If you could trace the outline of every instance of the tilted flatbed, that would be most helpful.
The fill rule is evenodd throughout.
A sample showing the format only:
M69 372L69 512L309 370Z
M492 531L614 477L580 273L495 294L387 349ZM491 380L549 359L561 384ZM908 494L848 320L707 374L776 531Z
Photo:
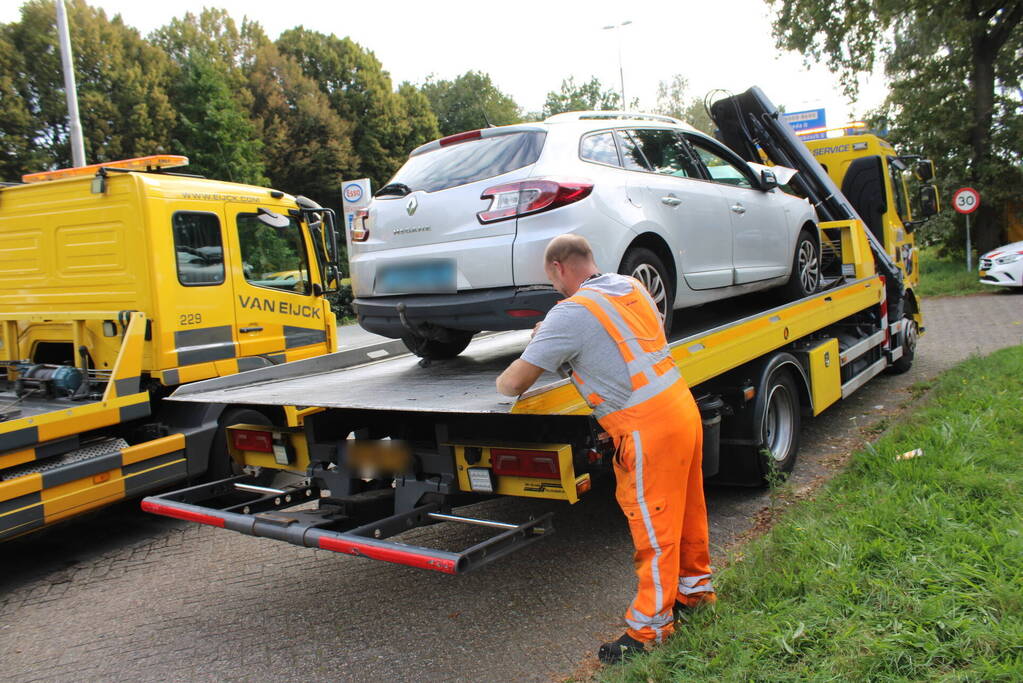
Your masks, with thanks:
M541 497L575 502L590 490L593 478L609 473L614 448L571 383L547 372L534 389L513 400L497 394L493 380L526 346L530 333L523 331L480 336L455 360L427 362L400 352L396 344L346 351L184 386L170 400L254 406L279 412L272 425L239 425L229 428L231 453L251 473L144 499L148 511L298 544L451 573L469 571L550 534L553 529L550 515L516 524L457 516L454 509L492 495ZM683 311L670 342L672 356L698 399L705 424L704 474L722 481L753 485L795 464L800 414L816 415L900 359L904 352L905 320L887 321L884 280L872 271L862 226L853 221L822 225L834 239L848 275L827 290L798 301L772 306L769 295L753 295L710 307ZM457 522L497 528L495 537L459 552L410 546L388 539L418 525ZM267 483L267 472L285 470L304 476L301 483L278 487Z

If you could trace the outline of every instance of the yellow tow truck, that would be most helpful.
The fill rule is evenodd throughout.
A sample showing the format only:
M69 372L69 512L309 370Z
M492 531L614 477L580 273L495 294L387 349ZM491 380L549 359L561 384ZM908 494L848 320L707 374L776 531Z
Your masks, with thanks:
M187 164L186 157L163 155L25 175L20 183L0 184L0 541L104 505L209 475L221 478L233 472L223 436L226 426L237 422L270 424L279 410L241 405L191 405L164 401L173 390L190 383L326 354L337 349L335 318L323 293L338 280L333 214L309 200L274 190L183 175L170 170Z
M469 516L458 508L486 497L506 495L575 502L592 490L593 478L609 474L615 449L569 380L546 373L530 391L513 400L497 395L493 380L528 344L528 330L480 336L458 358L434 363L408 355L352 363L339 353L179 388L173 400L219 404L241 400L282 409L284 418L271 425L241 424L227 429L231 454L239 464L291 471L304 478L284 486L261 485L245 474L145 498L141 506L149 512L295 544L452 574L473 570L552 533L552 512L523 522ZM798 170L790 187L816 206L822 240L831 246L823 290L785 305L754 295L686 311L668 338L672 356L698 401L704 425L703 476L731 483L757 485L792 470L798 452L801 420L815 417L886 370L908 370L922 319L888 244L893 232L876 237L804 144L778 118L778 110L757 88L715 103L711 110L725 143L750 162L764 161ZM438 523L482 526L495 534L461 551L417 546L391 539L415 527Z

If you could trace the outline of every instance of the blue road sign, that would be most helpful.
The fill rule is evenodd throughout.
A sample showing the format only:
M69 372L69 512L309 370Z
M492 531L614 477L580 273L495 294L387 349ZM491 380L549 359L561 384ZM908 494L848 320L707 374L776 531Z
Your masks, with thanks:
M815 109L795 112L789 112L781 114L781 121L789 124L792 129L797 132L803 130L818 128L824 128L826 125L826 117L824 108ZM826 133L821 132L803 136L799 136L804 140L821 139L826 138Z

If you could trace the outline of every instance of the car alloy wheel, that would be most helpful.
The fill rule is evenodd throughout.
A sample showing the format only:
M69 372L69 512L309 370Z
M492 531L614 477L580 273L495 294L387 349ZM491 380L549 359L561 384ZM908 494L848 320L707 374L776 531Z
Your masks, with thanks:
M810 240L804 240L800 242L797 263L802 291L807 295L816 291L819 285L820 273L820 265L815 246Z
M633 271L630 275L642 283L650 295L662 316L666 314L667 301L666 288L663 280L660 274L654 266L647 263L640 263Z

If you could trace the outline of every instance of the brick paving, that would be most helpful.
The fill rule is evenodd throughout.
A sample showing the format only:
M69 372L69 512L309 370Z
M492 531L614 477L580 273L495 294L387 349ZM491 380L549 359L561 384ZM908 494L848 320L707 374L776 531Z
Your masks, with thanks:
M544 681L566 675L591 657L597 642L620 631L619 618L633 588L627 529L609 491L597 491L575 506L524 500L488 501L470 512L511 521L554 510L558 534L475 574L453 577L293 546L143 514L128 502L0 547L0 681L367 681L384 679L418 681ZM800 487L830 476L843 456L869 437L869 427L910 400L909 388L971 355L1023 343L1023 296L1000 293L925 301L926 332L919 345L914 370L902 376L883 376L804 427L802 452L793 481ZM714 545L719 551L749 530L752 519L767 501L763 491L718 488L708 491ZM409 533L410 543L465 545L472 530L439 526Z

